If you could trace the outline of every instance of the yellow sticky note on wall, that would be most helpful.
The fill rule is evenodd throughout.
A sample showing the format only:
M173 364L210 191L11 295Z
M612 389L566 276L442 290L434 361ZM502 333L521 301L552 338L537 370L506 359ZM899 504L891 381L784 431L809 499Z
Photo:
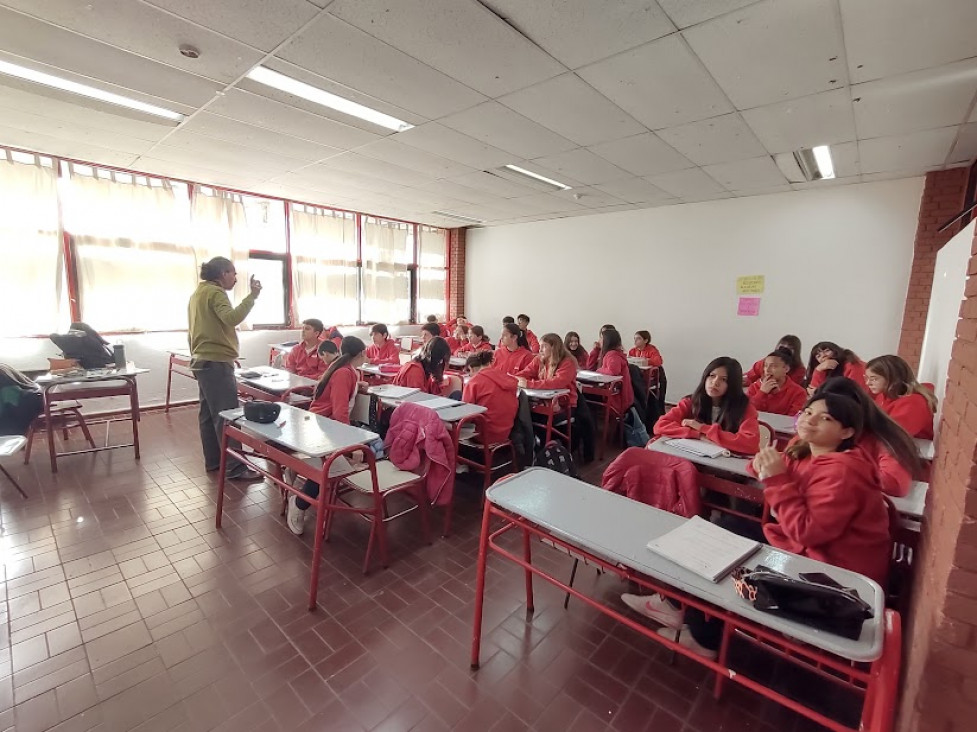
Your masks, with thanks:
M764 291L765 279L765 275L751 275L738 277L736 282L738 295L757 294L762 294Z

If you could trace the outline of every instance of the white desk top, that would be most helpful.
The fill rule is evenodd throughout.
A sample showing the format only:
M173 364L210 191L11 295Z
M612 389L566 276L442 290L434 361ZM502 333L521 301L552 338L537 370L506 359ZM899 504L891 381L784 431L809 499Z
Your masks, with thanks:
M721 457L712 458L698 455L669 445L669 438L660 438L647 444L647 449L686 459L695 464L709 469L733 474L756 481L755 477L746 470L751 458L729 457Z
M900 497L888 496L900 514L903 516L915 519L921 519L924 513L925 502L929 487L929 483L918 481L914 481L910 487L909 493L904 497Z
M773 429L776 434L784 436L792 436L796 434L795 420L795 416L791 416L765 412L758 412L759 420L766 423Z
M436 410L438 417L444 422L450 423L457 422L468 417L483 413L488 410L485 406L454 400L449 400L455 402L455 406L447 407ZM422 403L427 400L436 398L436 396L422 392L418 392L403 399L383 399L384 402L397 406L405 402Z
M629 356L628 359L629 364L636 366L643 371L655 368L649 364L645 358L633 357Z
M933 441L915 438L915 442L919 450L920 457L925 460L932 460L935 456L935 446Z
M293 347L299 343L299 341L291 341L287 342L275 343L269 345L269 347L272 351L289 352Z
M452 356L449 360L449 366L456 368L463 368L468 360L464 357L458 356Z
M258 366L254 367L236 370L235 374L238 380L256 388L274 394L281 394L288 390L304 386L315 387L316 380L300 376L284 370L267 366ZM241 374L250 372L259 373L259 377L244 378Z
M580 369L577 373L577 381L582 381L593 384L604 385L616 382L622 381L624 377L597 373L599 372Z
M93 382L132 377L142 374L149 373L149 369L129 365L125 369L110 368L86 370L82 373L70 375L53 375L49 373L38 376L34 381L39 385L43 387L72 383Z
M379 364L372 364L366 363L356 368L364 373L374 375L376 376L385 375L381 372Z
M566 395L570 393L570 389L542 389L520 388L520 391L526 394L527 398L532 399L538 399L547 400Z
M747 566L763 565L792 576L802 572L824 572L845 586L854 588L872 608L874 617L864 622L860 639L852 640L756 610L737 595L729 575L717 584L704 579L649 550L646 544L681 524L685 519L550 470L531 468L489 487L485 497L493 504L527 519L559 537L608 561L622 565L730 611L759 625L781 632L790 637L851 660L870 661L882 655L884 594L877 584L864 576L810 559L765 546L746 561Z
M358 428L282 403L280 417L273 423L257 423L243 419L243 408L221 411L221 417L234 423L241 428L269 442L273 442L312 457L323 457L341 449L355 445L368 443L380 438L378 434Z

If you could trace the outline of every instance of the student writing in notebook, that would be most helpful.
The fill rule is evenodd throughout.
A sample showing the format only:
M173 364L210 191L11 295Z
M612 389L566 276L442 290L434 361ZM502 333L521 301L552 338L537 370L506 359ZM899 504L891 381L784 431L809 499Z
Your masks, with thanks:
M934 416L937 406L937 399L931 390L918 382L912 369L906 361L895 355L886 355L871 359L866 366L866 383L876 403L884 411L913 437L932 441L934 435L933 428Z
M767 356L764 360L764 376L750 386L747 393L751 404L759 411L792 416L797 414L806 402L808 395L804 388L792 380L789 375L795 363L794 356L790 351L778 349Z
M788 350L793 356L793 364L788 376L793 381L802 386L804 385L806 371L803 361L802 347L800 339L795 335L785 335L780 339L773 351ZM744 374L744 386L749 386L764 377L764 369L765 357L754 363L752 367Z
M654 436L706 439L732 452L753 456L759 449L759 430L757 410L750 402L742 387L742 370L738 361L730 357L719 357L710 362L704 370L697 387L691 396L686 397L656 422L654 429Z
M372 343L366 350L366 356L369 363L378 365L383 364L400 365L400 349L397 341L390 337L387 325L380 323L372 325L370 332Z

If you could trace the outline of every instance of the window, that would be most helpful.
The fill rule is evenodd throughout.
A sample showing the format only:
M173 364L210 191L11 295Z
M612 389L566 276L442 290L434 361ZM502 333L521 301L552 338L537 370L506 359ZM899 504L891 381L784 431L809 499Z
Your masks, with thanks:
M418 260L417 320L422 321L429 315L437 315L440 321L446 319L447 313L446 291L447 281L447 230L419 225L420 237Z
M358 281L356 219L355 214L292 203L290 240L297 321L317 317L327 324L351 324L359 321L358 302Z
M406 223L363 217L364 224L362 240L362 320L366 322L382 322L388 324L405 323L410 321L411 291L410 266L414 260L414 226Z
M249 256L248 269L249 276L253 276L262 283L262 291L247 319L253 327L285 325L288 321L287 314L288 293L286 259L285 255L281 255L253 252Z

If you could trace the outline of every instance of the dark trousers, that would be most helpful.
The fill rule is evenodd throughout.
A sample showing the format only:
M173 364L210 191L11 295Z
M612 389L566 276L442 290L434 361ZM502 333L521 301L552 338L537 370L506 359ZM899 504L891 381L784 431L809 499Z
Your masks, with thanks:
M318 483L310 479L307 479L302 489L302 493L314 499L318 498L320 487ZM303 499L296 497L296 507L301 510L307 510L311 504Z
M206 470L211 471L219 468L221 456L221 439L223 427L223 420L220 416L221 411L238 408L239 404L233 363L208 361L196 361L194 371L199 391L199 426ZM236 459L228 457L226 473L233 474L244 469L243 464ZM237 442L232 443L239 447Z

